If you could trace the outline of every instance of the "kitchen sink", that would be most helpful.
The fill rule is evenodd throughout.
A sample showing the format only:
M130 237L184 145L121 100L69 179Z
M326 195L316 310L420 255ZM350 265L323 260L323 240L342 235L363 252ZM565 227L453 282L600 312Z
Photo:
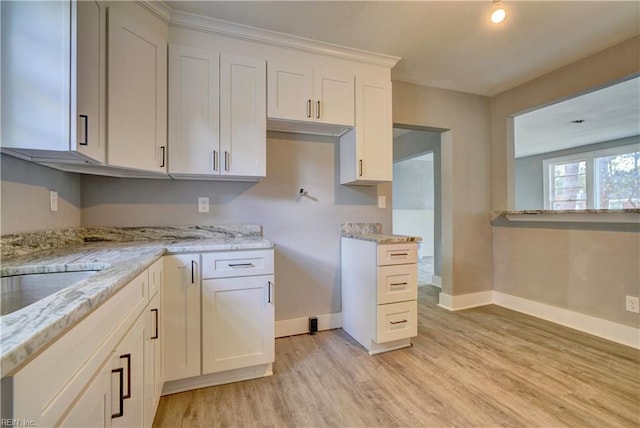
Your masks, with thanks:
M98 272L96 269L89 271L80 271L32 274L1 277L0 280L1 296L0 301L0 315L5 315L13 312L32 304L45 297L71 286L76 283Z

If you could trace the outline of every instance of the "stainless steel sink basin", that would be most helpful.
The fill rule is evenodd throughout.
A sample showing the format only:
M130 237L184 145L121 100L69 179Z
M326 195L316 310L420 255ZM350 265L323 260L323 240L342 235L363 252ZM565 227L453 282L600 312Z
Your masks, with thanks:
M19 275L2 277L0 280L1 296L0 301L0 315L5 315L14 312L58 291L68 287L94 274L99 271L94 270L92 271L82 271Z

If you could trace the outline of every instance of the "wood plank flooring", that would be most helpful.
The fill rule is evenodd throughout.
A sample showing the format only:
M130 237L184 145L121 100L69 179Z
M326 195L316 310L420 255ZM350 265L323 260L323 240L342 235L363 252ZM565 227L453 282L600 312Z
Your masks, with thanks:
M419 336L413 340L413 347L371 357L341 329L285 338L276 339L276 360L272 377L207 388L163 397L154 422L155 427L391 427L397 426L452 427L640 427L640 351L604 340L496 306L490 306L457 312L449 312L436 306L438 288L420 286L419 291Z

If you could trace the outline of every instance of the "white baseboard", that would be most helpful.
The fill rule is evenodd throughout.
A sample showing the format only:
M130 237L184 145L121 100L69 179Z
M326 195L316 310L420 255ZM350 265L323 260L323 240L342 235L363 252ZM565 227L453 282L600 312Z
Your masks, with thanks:
M277 321L275 323L275 336L276 338L309 333L309 317L303 317L301 318ZM317 315L319 331L340 328L342 327L342 313L333 313L329 314Z
M269 376L273 375L273 363L268 363L255 366L229 370L224 372L214 373L183 379L165 382L161 395L168 395L195 389L247 380L252 379Z
M451 311L467 309L487 305L493 303L493 290L453 296L443 293L439 293L439 302L438 306Z
M638 349L640 349L640 329L587 315L546 304L522 298L496 291L493 291L493 296L494 304L568 327L628 346Z
M439 288L442 288L442 277L434 274L433 276L432 274L431 282L430 280L431 285L435 286Z

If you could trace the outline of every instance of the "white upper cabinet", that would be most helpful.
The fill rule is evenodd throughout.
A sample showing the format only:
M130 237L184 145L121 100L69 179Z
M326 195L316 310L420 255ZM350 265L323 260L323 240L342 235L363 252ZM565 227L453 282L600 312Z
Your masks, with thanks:
M169 57L169 173L175 177L189 177L256 180L266 176L266 67L265 60L215 52L208 50L175 45L171 45Z
M392 163L393 149L391 97L391 82L373 79L356 78L356 128L342 137L340 142L341 162L341 184L372 184L392 180Z
M105 159L104 123L105 89L105 15L103 6L97 1L75 2L60 1L56 2L1 2L2 84L1 145L4 152L39 162L103 163Z
M220 152L219 125L219 52L175 45L169 45L169 173L173 175L205 175L214 174L219 171L218 160Z
M220 149L222 154L220 166L220 173L225 176L248 177L262 178L266 176L266 64L264 60L234 55L225 54L221 55L220 116L221 129Z
M268 118L280 121L297 121L333 125L342 125L341 132L354 126L354 74L337 70L329 70L329 68L287 65L269 62L268 69ZM269 128L278 129L278 125L275 121Z
M108 150L107 162L112 166L162 173L166 173L167 145L166 141L167 77L167 46L166 35L156 29L153 21L161 22L147 13L142 19L130 12L140 12L127 9L138 6L125 3L119 4L109 7L108 34Z

